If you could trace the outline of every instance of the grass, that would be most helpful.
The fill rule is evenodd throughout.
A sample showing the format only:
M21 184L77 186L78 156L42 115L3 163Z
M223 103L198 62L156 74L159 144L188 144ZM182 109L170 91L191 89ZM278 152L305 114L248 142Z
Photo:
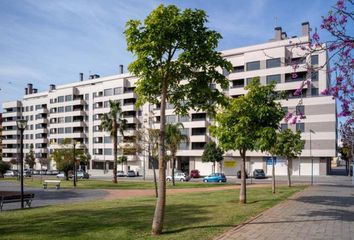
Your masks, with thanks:
M153 189L155 184L151 181L142 181L136 180L130 181L122 180L124 181L118 179L118 183L113 185L112 180L105 180L86 179L77 181L77 188L80 189ZM167 188L175 189L186 188L197 188L214 187L221 186L230 185L230 183L218 183L212 184L214 183L194 182L176 182L176 186L173 186L171 182L167 182ZM24 181L25 186L30 187L37 187L42 188L43 186L40 178L36 177L34 178L25 178ZM65 180L61 180L61 188L68 188L66 189L74 188L72 180L67 181ZM5 178L0 181L17 181L16 178ZM47 179L57 179L54 177L50 178L44 178Z
M306 187L298 186L292 188L278 187L275 195L271 194L271 188L253 188L248 190L248 204L240 205L237 200L239 192L235 190L228 190L168 196L163 234L157 237L150 236L152 218L155 204L155 198L133 198L124 200L104 201L99 201L61 205L3 212L0 215L0 227L1 239L40 239L98 239L102 240L111 239L211 239L229 228L246 220L273 206Z

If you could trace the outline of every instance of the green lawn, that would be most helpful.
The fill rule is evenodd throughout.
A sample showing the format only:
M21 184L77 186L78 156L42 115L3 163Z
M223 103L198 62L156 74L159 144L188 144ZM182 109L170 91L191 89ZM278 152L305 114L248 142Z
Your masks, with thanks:
M137 181L139 180L131 181L125 181L127 180L122 181L118 179L118 184L113 184L111 180L100 180L86 179L84 180L79 180L77 183L77 188L80 189L153 189L155 184L151 181ZM171 182L167 182L167 188L200 188L221 186L230 185L230 183L218 183L212 184L214 183L194 182L176 182L176 186L173 186ZM36 187L43 188L40 178L36 177L34 178L25 178L24 181L25 186L32 187ZM72 179L68 181L64 180L61 180L61 188L74 188ZM5 178L0 181L18 181L14 178ZM57 179L54 177L50 178L45 179Z
M22 210L0 212L0 231L1 239L101 239L178 239L211 239L231 227L242 222L287 198L293 194L305 188L303 185L290 188L278 186L276 195L272 195L270 187L266 188L254 188L248 190L248 204L240 205L237 200L239 192L235 190L229 190L169 196L167 200L167 205L164 229L164 233L158 237L150 237L151 225L155 202L155 198L135 198L123 200L107 201L98 201L28 209Z

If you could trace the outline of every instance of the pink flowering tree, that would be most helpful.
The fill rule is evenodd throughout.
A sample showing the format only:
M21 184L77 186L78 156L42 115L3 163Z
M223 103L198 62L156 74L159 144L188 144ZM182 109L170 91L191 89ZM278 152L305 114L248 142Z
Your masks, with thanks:
M323 65L314 66L310 64L306 64L307 71L311 74L319 70L327 69L328 74L332 75L330 84L328 88L321 92L320 94L332 96L338 100L340 104L340 108L337 116L344 118L340 132L342 136L351 136L353 132L354 115L353 111L354 95L353 71L354 63L353 56L354 38L351 34L353 33L354 13L354 4L353 0L338 0L329 12L327 16L322 17L321 29L326 31L330 34L330 38L326 41L322 41L316 28L312 35L309 43L305 44L304 43L296 44L294 48L300 48L305 52L304 59L317 52L327 51L329 55L328 59ZM285 118L285 122L295 123L305 116L299 115L289 112ZM298 89L292 94L298 96L302 95L303 88L306 86L310 87L312 85L311 80L306 79L300 84ZM296 70L300 67L298 63L291 64L294 71L292 78L297 78ZM299 105L302 105L302 100L300 100Z

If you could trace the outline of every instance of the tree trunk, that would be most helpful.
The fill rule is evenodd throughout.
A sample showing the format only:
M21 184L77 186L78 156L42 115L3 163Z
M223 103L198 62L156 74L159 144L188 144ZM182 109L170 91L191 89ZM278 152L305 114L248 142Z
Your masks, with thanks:
M161 234L163 227L165 209L166 199L166 167L165 158L166 154L165 145L165 129L166 117L165 113L166 107L167 85L167 79L164 79L162 85L161 103L160 116L160 124L159 147L159 177L158 194L152 226L152 234L157 235Z
M245 156L246 151L242 151L244 150L240 151L240 154L242 158L241 169L241 182L240 193L239 200L241 204L245 204L247 200L246 195L246 175L245 168L246 158L246 154Z
M288 187L291 187L291 173L290 168L291 170L290 166L291 160L288 159L287 164L287 171L288 183Z
M213 163L213 173L215 173L215 160Z
M275 160L273 156L272 159L272 193L275 194L276 188L275 183L276 185L275 180Z
M175 157L176 159L175 155L173 155L172 164L172 182L174 187L175 185L175 176L174 178L175 170L174 172L175 168L175 164L176 160Z
M157 182L156 173L156 169L155 158L152 162L153 170L154 181L155 191L155 196L157 199L158 195L158 189Z
M113 183L117 183L117 172L118 158L117 153L118 149L117 140L117 127L116 120L113 120L112 124L113 132L113 155L114 159L113 174Z

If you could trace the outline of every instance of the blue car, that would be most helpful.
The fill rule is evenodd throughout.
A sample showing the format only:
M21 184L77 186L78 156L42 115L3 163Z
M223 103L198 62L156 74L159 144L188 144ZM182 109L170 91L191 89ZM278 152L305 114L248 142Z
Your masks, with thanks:
M225 182L227 181L226 176L222 173L214 173L208 176L204 177L203 182Z

